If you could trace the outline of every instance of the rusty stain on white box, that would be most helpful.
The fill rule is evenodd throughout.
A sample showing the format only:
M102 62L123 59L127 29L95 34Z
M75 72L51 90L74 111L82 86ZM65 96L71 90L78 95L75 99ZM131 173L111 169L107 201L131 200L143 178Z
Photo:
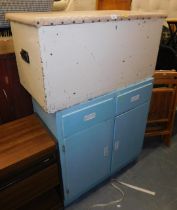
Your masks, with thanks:
M117 89L143 80L153 75L157 56L161 33L162 24L166 16L163 14L149 13L130 11L106 11L78 12L45 13L31 13L7 14L7 18L11 20L11 24L17 61L21 83L44 109L47 113L52 113L82 102ZM29 63L20 55L23 50L29 57Z

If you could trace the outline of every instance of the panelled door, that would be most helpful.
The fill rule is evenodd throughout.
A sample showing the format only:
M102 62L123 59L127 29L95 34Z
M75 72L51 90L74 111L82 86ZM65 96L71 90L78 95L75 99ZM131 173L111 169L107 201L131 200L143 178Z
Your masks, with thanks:
M137 158L141 150L143 142L147 115L149 103L145 103L141 105L116 117L115 124L115 129L113 145L112 162L111 167L111 171L112 175L114 173L131 161Z
M65 152L66 170L67 178L66 176L67 184L67 189L65 189L67 192L67 200L73 200L80 195L87 191L91 188L110 175L110 166L112 145L114 122L114 118L109 120L105 121L98 124L89 128L79 132L65 139L64 138L65 146Z

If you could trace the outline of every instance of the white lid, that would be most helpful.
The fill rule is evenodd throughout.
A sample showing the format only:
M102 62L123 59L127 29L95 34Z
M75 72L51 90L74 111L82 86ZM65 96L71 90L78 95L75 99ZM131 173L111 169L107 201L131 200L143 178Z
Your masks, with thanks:
M141 19L166 18L166 14L162 13L150 12L130 11L116 10L110 10L102 11L104 10L100 10L98 11L80 11L60 12L56 12L28 13L10 13L6 14L6 18L12 21L23 23L28 25L32 25L37 27L49 25L74 24L80 24L96 22L120 21L123 20Z

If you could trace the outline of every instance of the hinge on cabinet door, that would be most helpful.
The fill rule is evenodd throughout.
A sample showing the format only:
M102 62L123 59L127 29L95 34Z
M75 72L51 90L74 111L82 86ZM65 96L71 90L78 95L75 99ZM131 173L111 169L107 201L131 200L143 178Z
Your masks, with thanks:
M104 149L104 157L110 156L109 155L109 150L108 146L105 146Z
M66 146L62 145L62 151L65 152L65 147Z
M67 188L66 193L69 194L69 189L68 190Z

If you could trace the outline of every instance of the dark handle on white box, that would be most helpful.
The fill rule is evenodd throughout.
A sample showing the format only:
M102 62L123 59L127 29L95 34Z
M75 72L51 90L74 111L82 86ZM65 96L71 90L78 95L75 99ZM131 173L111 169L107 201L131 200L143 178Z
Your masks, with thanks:
M30 60L28 52L23 49L21 49L20 54L22 58L25 62L29 64L30 62Z

